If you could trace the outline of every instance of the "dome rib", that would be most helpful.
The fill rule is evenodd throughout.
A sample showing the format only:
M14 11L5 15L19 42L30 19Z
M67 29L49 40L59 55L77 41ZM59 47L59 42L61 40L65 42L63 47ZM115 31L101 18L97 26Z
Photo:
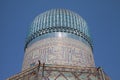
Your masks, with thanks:
M47 33L56 32L66 32L74 34L83 38L92 46L92 45L89 34L87 24L83 18L77 14L69 10L63 9L54 9L47 11L37 16L34 20L32 24L26 40L26 46L24 47L27 47L27 44L30 44L28 43L37 37Z

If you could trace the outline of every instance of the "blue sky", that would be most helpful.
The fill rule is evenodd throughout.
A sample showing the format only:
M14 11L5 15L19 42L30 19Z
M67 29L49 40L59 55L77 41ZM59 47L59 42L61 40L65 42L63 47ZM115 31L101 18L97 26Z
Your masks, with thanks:
M35 17L36 16L45 11L54 8L64 8L69 9L79 14L87 21L88 25L94 45L94 57L96 65L97 66L101 66L104 70L111 78L113 80L117 80L119 79L120 69L120 1L118 0L0 0L0 80L4 80L9 77L21 71L24 53L24 48L25 38L29 27L31 23Z

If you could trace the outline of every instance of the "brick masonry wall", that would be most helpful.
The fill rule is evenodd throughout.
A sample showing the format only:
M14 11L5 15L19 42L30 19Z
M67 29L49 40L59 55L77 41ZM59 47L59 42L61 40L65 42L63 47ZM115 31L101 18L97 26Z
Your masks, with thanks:
M22 70L29 68L31 64L35 63L36 65L39 59L42 63L50 64L59 65L69 65L73 66L90 67L95 67L93 56L91 48L86 45L82 42L71 38L65 38L61 37L63 38L49 38L38 41L32 44L32 45L27 48L26 49L24 59L23 66Z

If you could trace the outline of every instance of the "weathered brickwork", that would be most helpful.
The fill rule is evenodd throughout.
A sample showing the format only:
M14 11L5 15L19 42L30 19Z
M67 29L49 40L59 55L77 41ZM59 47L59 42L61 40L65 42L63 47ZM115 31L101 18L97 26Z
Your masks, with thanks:
M45 39L38 41L34 43L26 49L25 57L23 67L24 69L30 67L30 64L34 63L35 61L35 63L39 60L43 63L49 64L62 65L71 65L86 67L94 67L94 62L91 49L86 45L80 41L70 38L48 38L46 39Z

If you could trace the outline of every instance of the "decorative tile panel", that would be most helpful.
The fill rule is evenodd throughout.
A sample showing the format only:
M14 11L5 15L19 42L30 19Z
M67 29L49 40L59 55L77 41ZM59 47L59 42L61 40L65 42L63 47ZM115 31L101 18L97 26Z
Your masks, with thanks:
M26 69L30 67L28 66L34 62L37 62L39 60L43 63L49 64L62 65L72 65L84 67L93 67L95 66L94 63L92 52L91 48L86 45L82 42L71 38L63 37L55 38L56 37L52 38L48 38L38 41L34 43L26 49L25 54L24 62L23 67L23 69Z

